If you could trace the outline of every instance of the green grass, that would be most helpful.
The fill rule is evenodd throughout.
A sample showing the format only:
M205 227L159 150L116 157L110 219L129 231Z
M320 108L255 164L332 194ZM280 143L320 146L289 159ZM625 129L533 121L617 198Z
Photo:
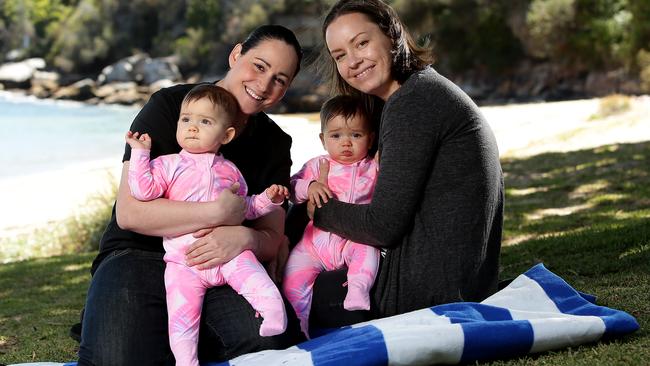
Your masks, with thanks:
M95 253L87 253L30 260L0 265L0 363L13 363L37 361L56 361L63 362L73 360L78 349L78 343L67 336L70 326L79 320L79 311L83 306L89 279L89 269Z
M488 362L489 365L646 365L650 359L650 268L650 142L614 145L568 153L548 153L523 159L507 158L502 161L506 179L507 196L501 278L515 277L537 263L542 262L578 290L596 295L598 304L626 311L636 317L642 328L631 335L617 339L513 359ZM79 254L5 264L0 267L0 363L39 361L67 361L75 359L77 343L67 337L69 326L77 321L89 279L88 269L94 254Z
M524 159L503 159L502 164L506 179L506 211L504 237L506 245L502 250L502 278L515 277L540 261L578 290L596 295L598 304L626 311L635 317L641 326L639 331L624 338L505 361L493 361L489 365L646 365L650 359L650 254L650 142L612 145L569 153L547 153Z

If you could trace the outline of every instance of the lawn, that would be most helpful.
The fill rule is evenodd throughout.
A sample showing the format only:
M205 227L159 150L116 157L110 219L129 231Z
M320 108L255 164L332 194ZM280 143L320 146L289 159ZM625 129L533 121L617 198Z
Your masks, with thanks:
M567 153L547 153L525 158L503 158L502 164L506 179L507 197L501 277L510 278L520 274L540 261L578 290L596 295L598 304L627 311L638 319L641 329L630 336L583 346L508 360L498 360L486 364L493 365L646 365L650 359L650 265L650 142L610 145ZM77 321L89 279L89 269L94 253L83 253L0 265L0 363L39 361L69 361L75 359L77 343L68 337L69 326Z

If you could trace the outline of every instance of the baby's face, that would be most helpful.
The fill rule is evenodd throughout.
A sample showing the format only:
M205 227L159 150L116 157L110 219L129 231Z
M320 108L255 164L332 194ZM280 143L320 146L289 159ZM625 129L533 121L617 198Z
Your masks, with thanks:
M336 161L343 164L350 164L361 160L366 157L374 139L374 134L370 132L369 123L363 118L355 115L348 119L341 115L337 115L327 122L325 131L319 135L324 147L332 158Z
M221 145L230 141L234 135L234 128L230 127L228 123L221 112L221 108L217 107L207 98L203 98L182 104L180 115L177 126L177 140L180 146L187 151L193 153L203 153L208 152L217 153Z

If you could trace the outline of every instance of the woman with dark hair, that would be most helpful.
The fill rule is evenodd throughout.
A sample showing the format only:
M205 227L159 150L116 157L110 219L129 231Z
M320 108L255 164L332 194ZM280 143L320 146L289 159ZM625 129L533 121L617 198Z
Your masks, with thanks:
M504 187L496 142L493 133L475 103L458 87L438 73L429 64L432 58L417 46L392 8L379 0L341 0L331 8L324 21L322 32L326 47L323 57L326 66L323 75L337 93L362 95L383 103L378 139L380 167L372 202L368 204L352 204L331 200L320 208L309 205L308 211L316 226L355 241L381 248L383 257L373 292L372 317L385 317L439 304L461 301L479 301L496 291L503 215ZM338 299L323 300L345 279L339 273L322 274L315 286L312 314L319 327L328 327L328 318L341 325Z
M79 354L79 365L174 365L174 358L169 347L164 280L165 263L161 237L193 233L197 240L186 251L186 264L200 269L206 269L226 262L246 250L251 250L261 262L273 261L283 240L284 210L277 210L258 219L242 224L243 198L225 189L213 202L182 202L161 199L141 203L130 195L127 180L131 150L128 144L125 148L123 172L111 220L100 242L100 251L92 266L92 278L86 301ZM224 78L214 83L227 90L236 98L241 110L238 117L245 126L235 139L221 148L221 153L238 167L246 180L250 194L258 194L272 184L289 185L291 139L263 111L279 102L299 70L302 52L294 33L282 26L268 25L255 29L245 41L235 46L228 57L230 69ZM248 302L229 287L211 287L205 295L201 317L199 348L199 359L205 362L226 360L245 353L267 349L285 348L304 339L290 305L285 302L289 320L287 331L280 335L269 337L259 336L261 319ZM177 124L183 98L196 84L183 84L160 90L154 94L133 121L130 130L148 134L152 139L151 158L181 151L176 139Z

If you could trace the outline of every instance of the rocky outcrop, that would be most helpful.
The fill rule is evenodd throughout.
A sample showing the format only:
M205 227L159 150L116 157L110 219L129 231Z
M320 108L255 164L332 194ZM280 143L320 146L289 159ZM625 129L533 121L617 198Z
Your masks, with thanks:
M223 75L202 76L195 74L184 80L173 58L152 58L145 54L137 54L105 67L100 74L83 76L46 71L48 67L42 59L32 59L0 65L0 90L22 89L37 97L83 101L87 103L99 103L133 105L143 105L153 93L162 88L185 82L212 81L221 79ZM559 65L546 62L523 61L515 68L499 75L473 70L457 75L442 73L456 83L479 104L492 104L516 101L544 101L596 97L615 93L630 94L642 94L639 78L623 70L596 71L581 71L568 65ZM318 111L323 102L328 98L328 91L312 68L304 67L294 81L282 100L268 112L275 113L310 112Z
M178 67L171 57L163 58L150 58L147 54L141 53L123 59L111 65L105 67L97 78L98 85L102 85L119 82L135 82L139 84L149 85L160 80L166 80L178 81L183 79Z
M182 76L173 58L152 58L145 54L137 54L105 67L98 76L62 75L54 71L42 71L48 68L43 59L32 59L0 65L0 90L7 89L15 89L26 90L30 94L40 98L48 98L81 101L95 104L100 103L129 105L145 103L152 93L164 87L168 87L183 81Z
M137 54L116 62L103 68L97 78L97 83L100 85L114 83L135 81L137 76L135 72L135 67L149 57L145 54Z
M642 93L638 77L623 70L592 70L587 72L574 69L566 65L559 65L546 62L537 63L525 61L509 72L499 75L493 75L476 71L470 71L457 75L448 76L451 80L455 82L479 104L490 104L517 101L551 101L595 97L599 97L617 93L638 95Z
M41 58L31 58L21 61L7 63L0 65L0 81L7 89L15 88L26 89L31 86L31 80L35 72L46 67L45 61Z
M170 58L148 58L136 66L136 80L145 85L150 85L161 80L171 80L172 82L181 80L182 76L176 63Z

